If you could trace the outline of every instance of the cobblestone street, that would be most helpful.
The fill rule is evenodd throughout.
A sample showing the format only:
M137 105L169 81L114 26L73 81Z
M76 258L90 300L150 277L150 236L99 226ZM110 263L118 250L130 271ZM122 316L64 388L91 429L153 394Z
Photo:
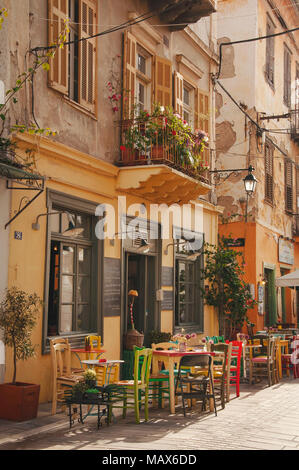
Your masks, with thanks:
M109 428L104 424L98 432L96 428L96 418L90 417L84 425L77 423L69 430L67 417L61 414L56 415L56 421L52 417L36 419L30 428L30 423L14 423L0 422L0 450L102 450L242 450L299 450L299 379L284 379L281 383L268 388L265 383L250 386L241 384L241 394L239 400L233 397L223 410L219 409L217 417L212 413L202 415L195 412L190 413L184 418L181 408L177 408L176 415L169 415L167 409L161 410L151 409L149 423L134 424L134 415L130 414L124 422L120 416ZM46 419L51 419L53 423L42 426ZM22 428L24 432L24 439L21 438Z

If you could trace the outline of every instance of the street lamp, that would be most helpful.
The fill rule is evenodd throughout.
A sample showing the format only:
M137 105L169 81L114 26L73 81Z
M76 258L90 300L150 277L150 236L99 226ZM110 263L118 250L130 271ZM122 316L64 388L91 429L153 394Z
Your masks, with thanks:
M247 197L246 198L246 207L245 222L247 222L248 202L249 197L250 195L251 197L255 190L256 186L257 180L253 174L251 173L254 171L254 167L250 164L248 168L238 169L232 169L214 170L210 171L210 173L217 174L224 173L228 173L228 175L224 179L228 179L231 174L234 174L242 171L246 171L247 169L248 173L247 175L243 180L245 189Z
M257 181L255 177L252 173L252 171L255 169L250 165L248 169L248 175L243 179L245 190L247 195L246 200L246 205L245 222L247 222L248 206L248 200L250 195L251 197L255 190Z
M255 177L252 173L252 171L255 169L250 165L248 169L248 175L243 179L245 190L248 196L253 194L255 190L257 181Z

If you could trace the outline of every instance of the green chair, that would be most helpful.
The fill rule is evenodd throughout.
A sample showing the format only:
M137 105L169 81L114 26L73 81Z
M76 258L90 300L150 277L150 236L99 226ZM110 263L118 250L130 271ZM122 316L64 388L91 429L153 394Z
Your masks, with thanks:
M140 409L142 405L144 405L145 411L145 421L148 421L148 410L149 388L149 381L152 356L152 350L148 348L148 349L135 350L134 357L134 380L123 380L107 386L106 390L108 394L108 422L111 423L113 408L123 408L123 418L126 418L127 408L134 408L135 412L135 417L136 423L140 424Z
M154 376L150 374L149 379L149 399L156 399L158 394L158 404L160 408L162 407L164 395L165 394L169 397L169 377L165 376L166 375L161 374ZM135 346L133 347L134 351L138 350L142 350L145 348L141 348L139 347ZM139 378L142 365L141 361L139 364ZM167 387L166 387L162 384L167 383Z

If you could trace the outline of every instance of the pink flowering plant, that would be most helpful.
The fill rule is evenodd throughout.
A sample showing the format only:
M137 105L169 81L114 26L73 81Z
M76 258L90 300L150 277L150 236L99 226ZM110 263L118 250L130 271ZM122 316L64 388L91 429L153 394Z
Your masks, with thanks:
M151 114L145 110L138 110L136 105L133 112L134 117L127 122L124 126L123 136L121 150L124 151L125 149L136 150L146 153L154 145L163 146L170 154L175 155L182 166L190 167L200 173L209 169L208 162L203 161L203 152L208 142L208 136L204 131L200 130L193 131L190 125L177 113L175 113L171 107L165 107L155 104Z
M175 335L172 338L173 341L176 341L180 343L186 343L189 339L194 338L197 336L196 333L188 334L183 333L179 333Z

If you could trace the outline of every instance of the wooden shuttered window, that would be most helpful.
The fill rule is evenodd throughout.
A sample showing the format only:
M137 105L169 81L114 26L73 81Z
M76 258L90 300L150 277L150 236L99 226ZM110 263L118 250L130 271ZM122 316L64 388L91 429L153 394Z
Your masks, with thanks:
M49 60L50 68L48 76L48 80L49 86L66 95L68 94L68 48L66 45L65 47L56 49L54 57ZM60 33L64 30L65 26L64 20L67 19L69 7L68 0L48 0L48 16L49 20L48 25L48 43L51 45L57 42Z
M293 212L293 168L292 161L290 160L285 160L285 208L287 212Z
M266 76L268 80L271 85L274 85L274 37L270 37L266 39ZM269 19L268 19L266 31L266 36L270 35L274 33L274 26L271 20Z
M96 33L96 0L78 0L78 19L72 18L70 0L48 0L49 34L49 44L57 42L59 35L65 27L64 20L70 16L70 25L72 31L72 22L79 21L78 30L76 34L75 44L67 45L61 49L57 49L54 58L50 60L49 81L49 86L69 97L72 100L77 102L85 108L94 113L95 109L96 81L96 38L88 38ZM74 40L74 37L71 32L66 42ZM78 93L74 92L77 87ZM75 48L78 52L74 53Z
M205 92L198 88L195 91L194 115L194 130L202 130L209 135L209 124L210 120L209 115L209 93ZM203 152L203 159L209 166L210 162L210 156L209 158L210 153L207 147Z
M136 82L136 59L137 45L135 37L127 31L125 31L124 36L124 50L123 73L123 115L124 119L128 119L133 116L135 100Z
M130 32L126 31L124 34L124 49L123 72L123 118L128 119L133 117L136 99L137 53L137 40ZM153 69L152 78L150 79L153 89L153 99L151 104L152 106L154 102L163 106L172 106L172 69L171 62L166 59L157 56L153 56Z
M162 106L172 106L172 65L170 61L166 59L156 56L155 59L155 72L154 95L154 101Z
M87 39L88 38L96 33L96 6L94 2L90 0L81 0L79 3L79 39L85 38L87 40L80 41L79 46L79 103L91 111L94 111L95 103L95 77L96 55L96 38Z
M181 116L183 116L183 108L184 104L183 101L183 97L184 81L183 76L179 73L175 71L174 74L174 111L180 115Z
M291 55L289 50L285 46L284 53L284 94L283 96L284 104L289 107L291 106Z
M266 143L265 146L265 200L268 202L273 203L274 190L273 185L273 162L274 164L273 156L273 152L274 154L273 147L269 145L271 144Z

